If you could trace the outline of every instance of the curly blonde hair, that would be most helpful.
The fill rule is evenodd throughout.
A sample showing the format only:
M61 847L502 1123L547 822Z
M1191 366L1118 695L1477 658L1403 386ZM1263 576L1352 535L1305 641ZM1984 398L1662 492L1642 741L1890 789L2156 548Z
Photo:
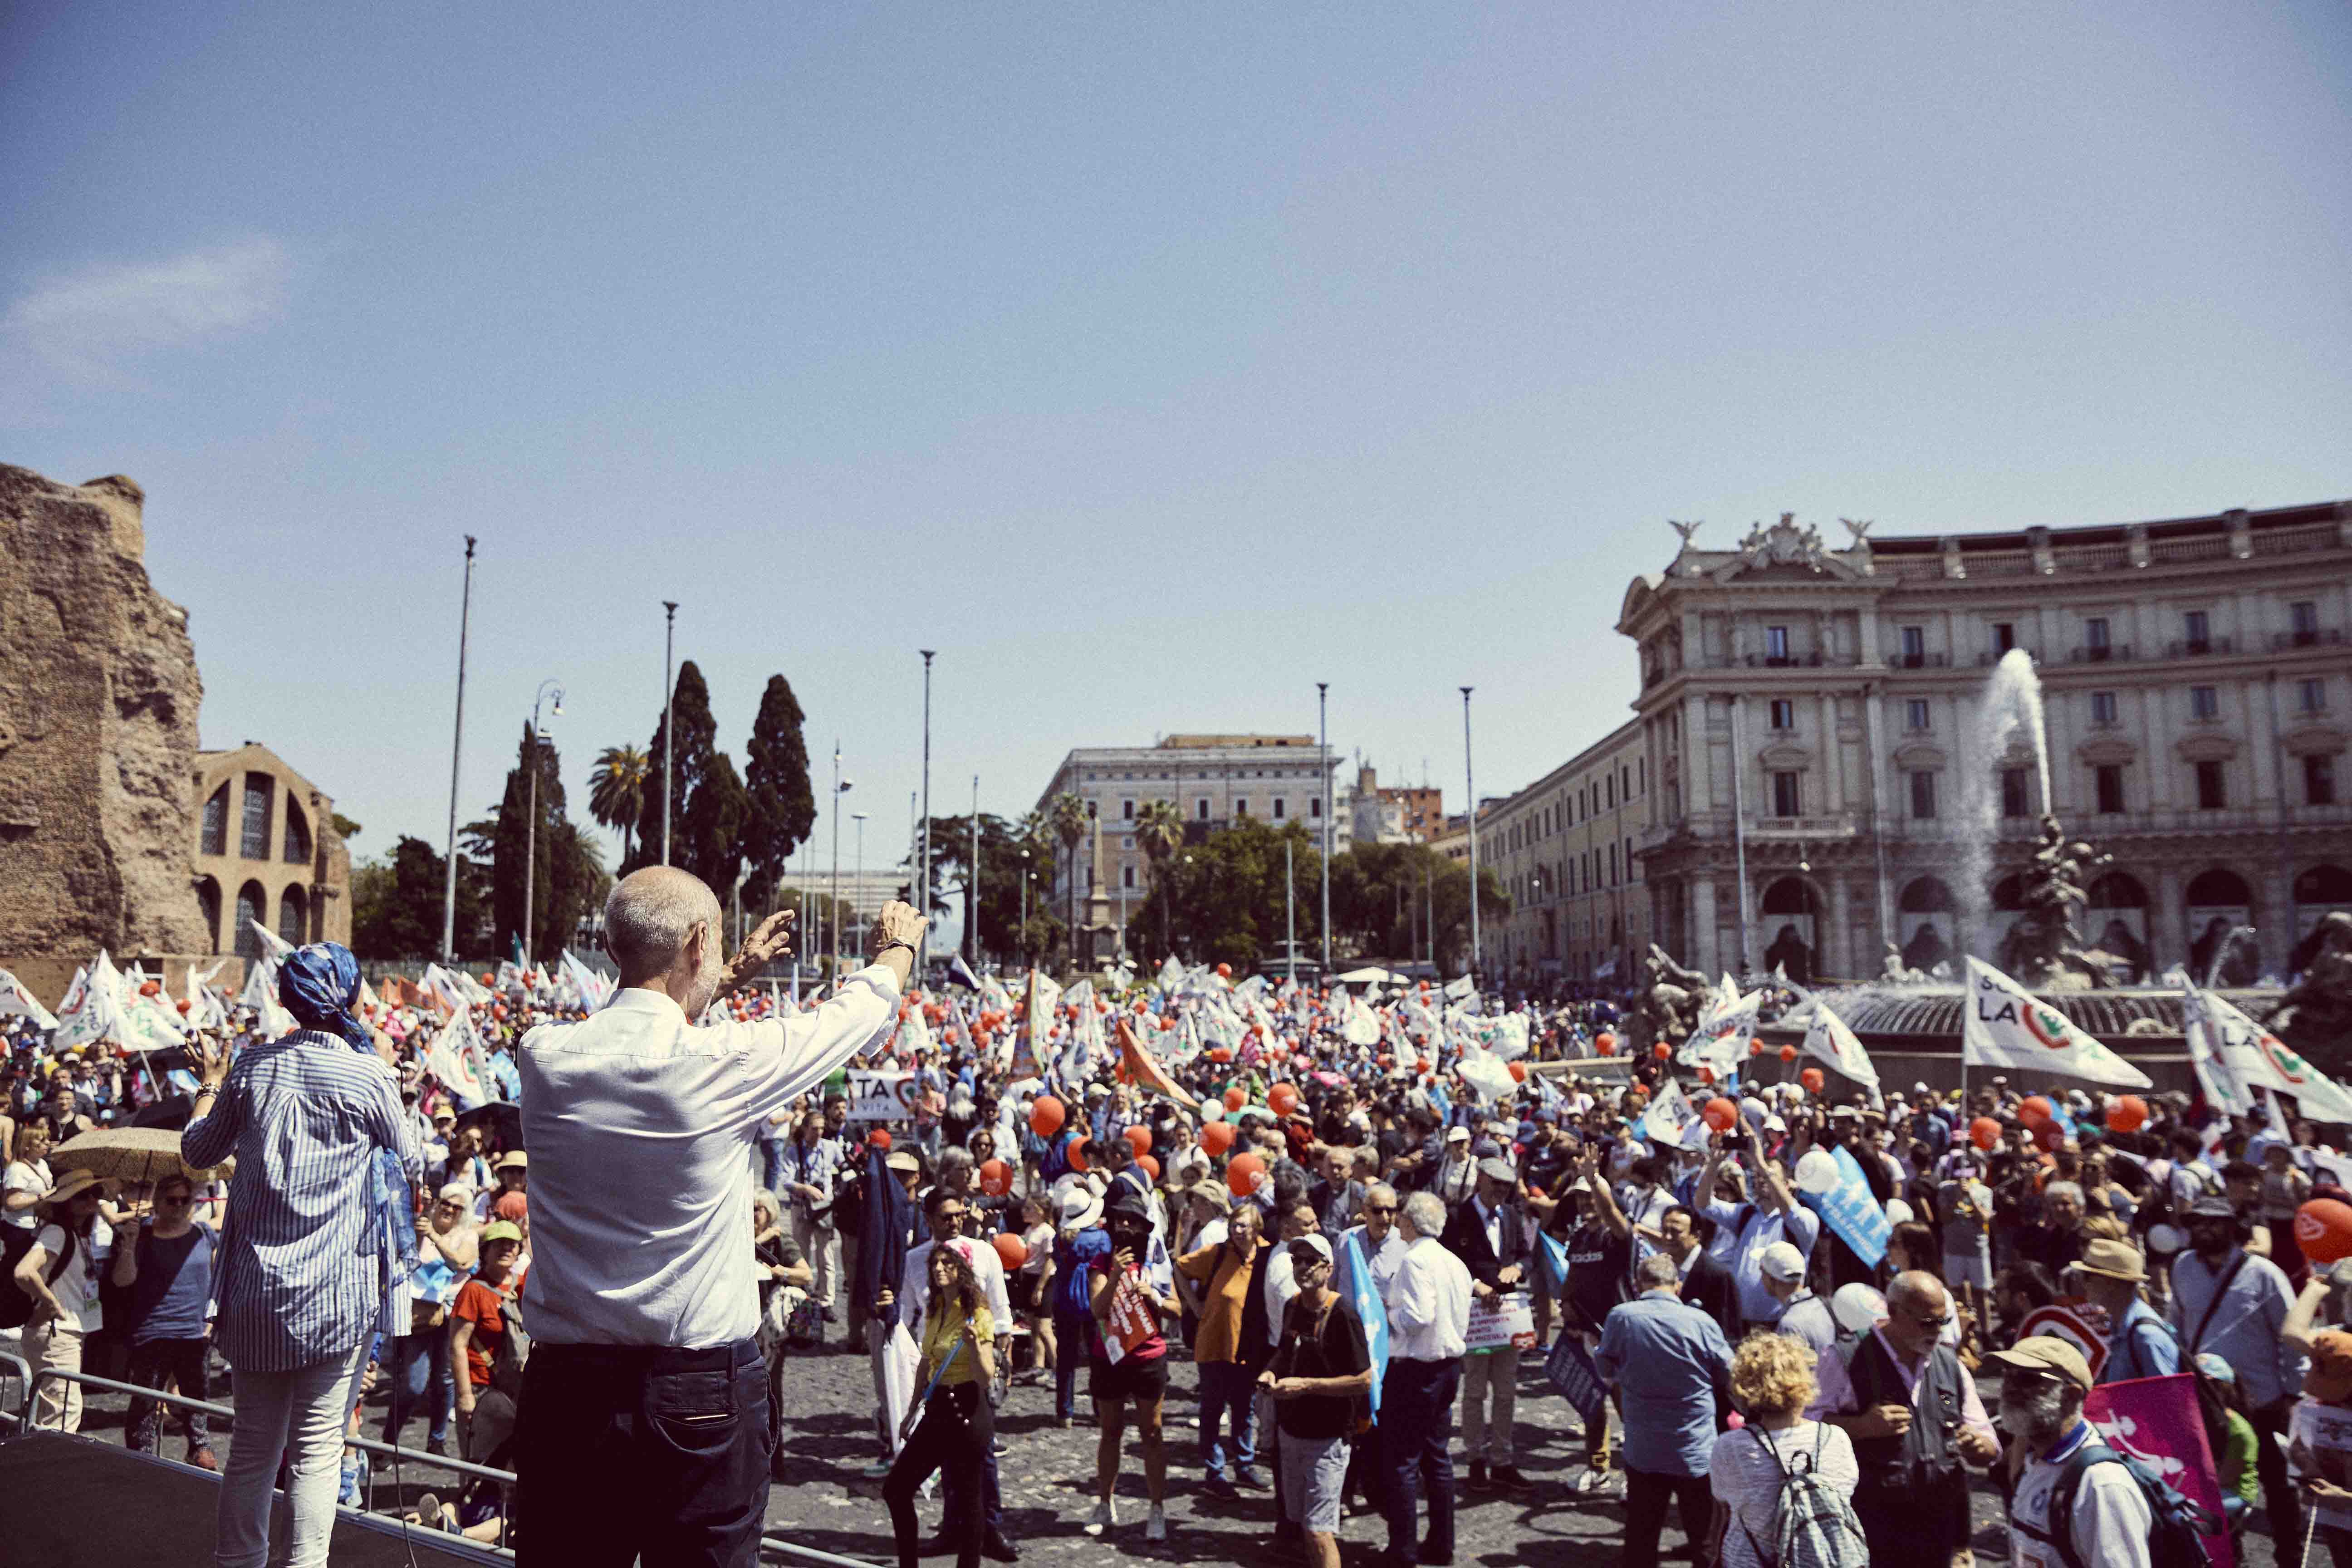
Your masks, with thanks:
M1758 1331L1740 1343L1734 1356L1730 1374L1731 1391L1740 1408L1751 1418L1777 1417L1801 1412L1814 1397L1816 1354L1811 1347L1800 1340L1770 1331Z

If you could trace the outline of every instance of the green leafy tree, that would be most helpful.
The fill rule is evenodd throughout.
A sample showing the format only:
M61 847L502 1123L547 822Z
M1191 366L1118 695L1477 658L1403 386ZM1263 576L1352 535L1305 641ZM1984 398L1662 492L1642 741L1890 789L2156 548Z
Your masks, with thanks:
M1145 852L1151 869L1152 886L1157 887L1172 858L1183 847L1184 828L1180 809L1171 802L1157 799L1144 803L1137 813L1135 837ZM1163 901L1160 907L1160 943L1162 955L1171 950L1168 904Z
M708 753L686 803L678 840L674 847L673 862L698 876L718 894L724 905L744 864L743 834L751 802L731 761L725 753Z
M589 808L592 818L601 825L620 831L623 837L623 865L629 865L635 830L645 813L646 791L651 775L651 763L646 752L629 744L604 748L591 773Z
M1364 950L1410 961L1421 955L1433 926L1436 961L1441 970L1453 973L1467 964L1469 939L1469 879L1466 866L1419 844L1387 845L1368 844L1334 857L1331 879L1334 933L1345 933ZM1507 917L1513 904L1492 868L1481 867L1481 921L1493 921Z
M418 960L439 955L446 879L446 859L425 841L403 835L384 860L365 862L354 868L352 879L352 945L356 955L372 960ZM459 953L486 952L488 941L483 929L488 875L474 860L460 858L454 933Z
M694 793L715 752L717 727L710 710L708 685L695 662L688 660L678 666L668 717L658 719L646 754L649 773L633 851L624 864L625 872L661 861L665 809L670 812L672 859L679 860L676 843ZM665 798L664 772L669 729L674 721L677 732L673 776L669 779L669 799Z
M932 818L934 904L943 902L951 891L963 896L967 931L976 930L979 952L1028 960L1037 952L1049 950L1064 929L1040 898L1038 872L1048 864L1049 843L1033 817L1015 821L983 812L980 817L980 876L977 911L971 897L971 819L969 816ZM1024 877L1030 879L1027 920L1034 931L1024 932ZM1049 930L1052 934L1037 942L1034 931Z
M532 962L544 963L558 959L606 881L595 846L568 820L558 750L544 738L534 742L526 723L515 766L508 774L504 795L494 817L467 827L467 842L490 867L491 952L504 956L522 932L526 883L530 893ZM539 768L537 794L538 821L532 829L530 768Z
M751 873L743 892L748 908L772 909L792 853L807 838L815 820L807 751L803 732L803 714L785 677L777 673L766 684L747 748L744 783L747 797L741 840L742 855Z
M1318 940L1316 889L1321 867L1315 835L1296 819L1280 826L1250 818L1208 837L1202 843L1175 851L1157 874L1139 921L1161 923L1171 931L1176 951L1194 962L1226 963L1240 970L1258 965L1278 952L1285 929L1285 845L1288 845L1295 931L1303 952Z

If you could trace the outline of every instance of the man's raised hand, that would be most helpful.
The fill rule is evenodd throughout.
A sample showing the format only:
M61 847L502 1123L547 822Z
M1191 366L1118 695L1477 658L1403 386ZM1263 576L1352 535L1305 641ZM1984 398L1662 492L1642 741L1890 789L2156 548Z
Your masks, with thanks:
M759 972L770 962L789 952L795 911L783 909L773 913L760 924L722 973L719 991L722 995Z

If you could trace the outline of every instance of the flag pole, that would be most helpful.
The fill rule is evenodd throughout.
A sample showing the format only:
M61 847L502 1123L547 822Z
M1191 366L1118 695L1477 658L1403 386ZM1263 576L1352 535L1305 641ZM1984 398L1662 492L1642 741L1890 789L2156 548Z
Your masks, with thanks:
M445 873L445 902L440 958L445 964L454 962L454 915L457 883L456 841L463 726L463 710L470 613L470 587L477 545L477 536L465 535L466 549L463 594L461 601L461 630L452 759L452 774Z

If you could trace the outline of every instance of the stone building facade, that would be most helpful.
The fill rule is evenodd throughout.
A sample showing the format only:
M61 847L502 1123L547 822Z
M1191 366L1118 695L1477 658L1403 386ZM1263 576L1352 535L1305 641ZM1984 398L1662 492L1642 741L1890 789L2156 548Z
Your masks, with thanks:
M233 953L246 960L261 955L265 946L249 923L255 920L289 942L351 942L351 862L348 847L335 830L333 802L265 745L250 742L232 750L198 752L194 772L196 826L194 837L195 885L209 953Z
M194 825L186 781L196 747L201 688L185 611L156 593L143 565L143 492L119 475L67 487L25 468L0 466L0 962L49 1005L58 1002L74 971L103 946L120 961L147 960L176 985L188 958L205 950L190 863Z
M1889 942L1922 968L1961 949L1997 953L2028 843L2044 809L2114 859L2092 889L2084 932L2149 975L2177 963L2208 963L2231 927L2257 928L2261 971L2284 975L2320 915L2352 905L2352 784L2344 755L2352 730L2352 500L2120 525L1880 540L1854 523L1842 549L1786 516L1726 549L1700 549L1688 524L1671 564L1629 585L1618 628L1639 646L1638 747L1649 780L1633 847L1662 944L1692 966L1863 976L1879 972ZM2046 770L2019 732L1988 727L1990 681L2011 648L2031 657L2047 729Z
M1138 815L1150 800L1171 801L1181 814L1190 844L1250 817L1278 826L1297 820L1320 838L1329 777L1338 763L1336 753L1319 748L1314 735L1176 734L1146 748L1076 748L1067 753L1034 807L1043 816L1063 792L1076 794L1086 804L1093 830L1074 855L1055 854L1051 910L1067 921L1076 878L1080 927L1096 956L1109 954L1129 917L1150 895L1150 864L1132 828ZM1332 798L1331 847L1334 856L1349 847L1352 824L1347 801Z
M1509 916L1481 922L1483 973L1518 984L1562 979L1597 981L1630 976L1651 938L1650 902L1634 849L1648 816L1650 777L1639 720L1630 721L1528 786L1500 801L1482 801L1478 816L1480 872L1492 872L1513 904ZM1443 851L1467 859L1467 833Z
M1427 843L1444 832L1446 825L1440 789L1428 786L1381 786L1374 766L1360 763L1349 798L1349 820L1352 843Z

